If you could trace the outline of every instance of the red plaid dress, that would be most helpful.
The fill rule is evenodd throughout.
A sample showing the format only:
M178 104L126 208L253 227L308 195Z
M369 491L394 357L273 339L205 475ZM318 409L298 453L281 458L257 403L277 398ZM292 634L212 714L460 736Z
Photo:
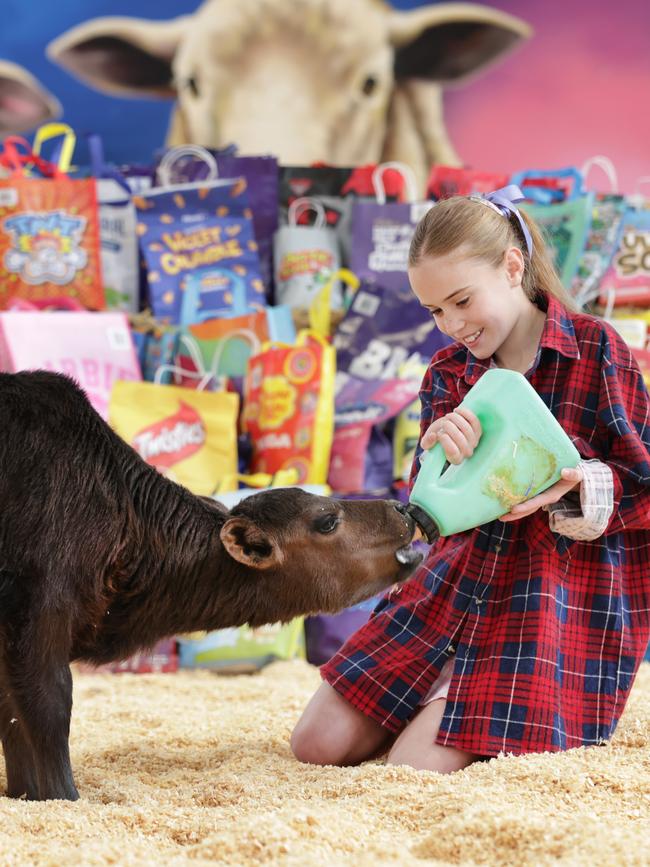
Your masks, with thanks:
M384 597L369 620L321 670L323 676L350 704L396 734L406 724L451 656L453 672L437 743L485 755L559 750L607 741L613 733L650 638L650 422L649 397L637 365L623 341L610 326L588 315L568 313L555 299L549 298L546 323L536 360L527 377L569 435L583 458L601 460L613 473L613 508L603 534L591 541L579 541L549 528L549 513L542 510L513 523L495 522L439 540L413 578ZM461 344L453 344L435 355L422 386L422 432L436 418L453 410L490 364L474 358Z

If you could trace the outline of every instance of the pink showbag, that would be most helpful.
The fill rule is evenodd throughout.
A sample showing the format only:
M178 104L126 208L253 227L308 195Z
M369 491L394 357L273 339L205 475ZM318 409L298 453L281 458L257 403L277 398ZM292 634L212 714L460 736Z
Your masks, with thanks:
M0 314L0 370L11 373L23 370L43 369L65 373L74 378L85 391L93 406L104 419L108 419L108 403L113 383L117 380L141 380L141 372L125 313L67 312L9 312Z

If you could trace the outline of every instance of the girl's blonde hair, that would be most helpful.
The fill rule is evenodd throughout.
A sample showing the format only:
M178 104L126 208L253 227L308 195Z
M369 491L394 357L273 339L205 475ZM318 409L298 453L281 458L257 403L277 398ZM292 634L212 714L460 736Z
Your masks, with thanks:
M435 204L418 223L410 245L408 266L416 266L425 257L447 255L462 246L466 255L489 263L496 267L502 263L506 250L514 245L521 250L525 265L522 286L527 297L538 306L548 295L552 295L570 310L577 310L575 303L562 284L554 266L540 228L534 220L522 211L520 213L530 232L533 244L533 254L529 256L525 239L516 217L512 215L504 216L485 201L475 198L455 196Z

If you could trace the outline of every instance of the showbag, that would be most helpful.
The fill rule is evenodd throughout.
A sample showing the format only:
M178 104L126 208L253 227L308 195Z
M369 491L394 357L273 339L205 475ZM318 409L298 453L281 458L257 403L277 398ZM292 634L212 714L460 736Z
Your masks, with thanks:
M164 323L188 325L221 315L235 315L266 305L265 290L260 273L257 246L253 233L252 216L246 191L246 181L241 178L151 190L134 197L138 219L137 229L143 254L147 262L149 299L155 316Z
M250 358L245 389L244 424L253 444L252 471L274 474L280 470L296 469L298 483L325 484L333 432L335 357L335 351L326 341L310 332L304 331L299 333L296 345L268 344L262 352Z
M140 367L126 316L122 313L60 312L26 312L7 312L0 314L0 370L11 372L33 369L44 369L64 373L75 379L85 391L91 403L105 420L108 416L108 403L113 384L118 380L140 381L141 377Z
M173 386L165 386L144 382L139 383L117 382L113 390L110 403L110 422L117 433L137 451L144 460L173 481L185 486L195 494L208 496L214 492L224 476L231 476L237 472L237 421L239 405L239 396L229 392L205 392Z
M430 201L417 201L415 181L409 168L399 163L386 163L377 167L373 176L376 190L376 201L359 200L354 202L352 213L352 244L350 268L361 280L374 281L389 289L401 290L410 287L407 272L409 246L417 224L434 203ZM388 202L383 182L383 172L389 168L398 168L404 174L409 202L404 203Z
M95 179L72 179L30 151L28 143L15 137L5 139L2 159L12 167L11 176L0 178L0 308L5 309L13 297L39 301L65 296L78 301L88 309L99 310L105 308L105 301L99 253L99 225ZM40 177L28 176L24 168L32 160L46 176ZM28 154L18 152L16 144L27 146Z

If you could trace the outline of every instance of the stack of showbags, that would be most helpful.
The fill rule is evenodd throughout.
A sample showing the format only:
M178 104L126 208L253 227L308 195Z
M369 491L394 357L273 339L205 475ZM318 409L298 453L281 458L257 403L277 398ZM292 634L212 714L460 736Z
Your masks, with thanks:
M544 227L563 281L580 307L607 317L629 343L650 379L650 226L648 200L619 194L614 169L602 156L591 159L582 169L530 170L511 176L497 172L434 165L422 199L407 167L394 163L356 167L280 166L274 156L239 156L234 148L216 151L192 145L164 151L147 167L108 165L96 135L77 143L73 131L60 124L39 129L33 144L15 137L4 140L0 160L0 370L43 368L68 374L82 385L95 409L157 471L198 495L219 499L224 509L264 488L292 485L342 498L408 498L408 480L419 433L419 387L432 355L449 342L411 292L407 273L409 244L420 217L448 195L480 195L515 181L525 190L527 208ZM174 637L105 671L173 671L182 666L253 672L272 660L302 656L320 665L371 615L376 599L346 611L252 629L245 627ZM607 172L607 190L587 188L594 168Z

